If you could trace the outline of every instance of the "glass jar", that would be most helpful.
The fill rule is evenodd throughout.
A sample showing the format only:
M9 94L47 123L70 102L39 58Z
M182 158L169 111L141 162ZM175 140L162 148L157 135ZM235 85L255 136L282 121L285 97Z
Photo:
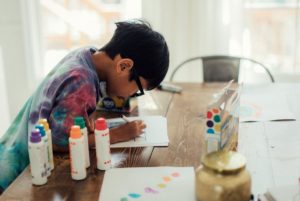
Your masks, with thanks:
M230 151L218 151L207 154L202 160L202 164L196 171L196 196L198 201L249 201L251 193L251 180L249 172L246 169L246 160L244 156L236 152Z

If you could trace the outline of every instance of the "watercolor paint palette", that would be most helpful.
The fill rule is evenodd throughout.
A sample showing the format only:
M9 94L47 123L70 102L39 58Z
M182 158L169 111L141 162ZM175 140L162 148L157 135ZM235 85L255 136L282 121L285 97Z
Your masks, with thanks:
M238 136L239 120L239 116L240 98L241 88L233 89L229 89L230 84L224 89L223 89L221 94L207 107L206 116L205 134L206 144L206 149L207 153L214 151L217 151L221 149L226 149L226 148L230 149L231 145L231 142L233 142L234 136Z
M154 201L164 201L168 200L177 201L196 201L195 190L194 167L146 167L144 168L121 168L111 169L105 172L104 180L100 194L99 201Z

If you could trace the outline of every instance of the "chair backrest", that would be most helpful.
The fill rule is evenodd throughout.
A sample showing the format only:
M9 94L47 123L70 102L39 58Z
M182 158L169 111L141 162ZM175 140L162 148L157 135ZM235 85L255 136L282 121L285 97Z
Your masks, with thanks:
M177 66L172 73L171 76L170 81L174 81L175 74L179 71L178 70L185 66L189 63L197 60L201 60L202 61L203 73L203 81L206 82L225 82L229 81L233 79L236 82L240 81L239 80L241 62L245 61L250 62L256 66L258 66L267 74L270 79L271 82L274 82L274 79L272 75L266 66L252 59L241 57L225 56L221 55L218 55L214 56L202 56L190 58L184 61Z

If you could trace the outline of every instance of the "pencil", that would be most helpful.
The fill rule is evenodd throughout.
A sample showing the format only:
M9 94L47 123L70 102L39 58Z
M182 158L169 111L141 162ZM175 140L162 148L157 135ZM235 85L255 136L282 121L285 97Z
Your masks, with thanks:
M128 123L132 121L127 117L124 115L122 115L122 119L126 122Z

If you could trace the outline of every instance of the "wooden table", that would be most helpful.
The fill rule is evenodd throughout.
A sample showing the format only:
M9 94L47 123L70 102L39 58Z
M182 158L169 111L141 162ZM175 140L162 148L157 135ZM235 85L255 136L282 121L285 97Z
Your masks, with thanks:
M127 148L125 149L112 149L112 159L113 167L136 167L159 166L192 166L196 168L200 165L201 157L204 152L204 122L203 115L207 105L212 99L214 93L219 91L226 84L181 84L183 91L181 94L176 94L155 90L138 99L139 104L138 111L133 112L131 116L142 115L161 115L167 117L168 125L168 133L170 142L168 147ZM23 172L1 196L0 201L14 201L29 200L44 201L48 200L93 201L98 201L104 174L104 171L96 170L95 151L91 150L91 166L88 170L88 177L82 181L75 181L71 179L70 170L69 155L55 155L55 168L50 177L46 185L40 186L33 186L31 182L31 177L28 167ZM108 114L100 113L105 116Z

